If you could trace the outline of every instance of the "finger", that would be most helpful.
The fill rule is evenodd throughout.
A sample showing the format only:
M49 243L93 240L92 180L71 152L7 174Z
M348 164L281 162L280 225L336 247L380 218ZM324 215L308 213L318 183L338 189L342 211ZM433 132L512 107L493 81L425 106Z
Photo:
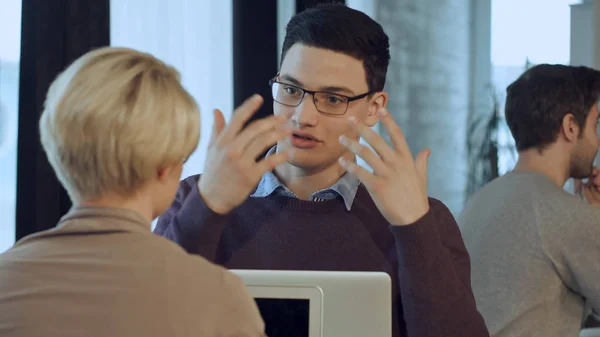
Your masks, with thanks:
M258 120L251 123L233 140L232 146L237 149L244 150L254 141L254 139L262 135L267 132L275 131L277 129L288 132L289 128L281 128L287 121L288 115L279 115L277 116L273 115Z
M356 177L369 189L375 186L379 178L372 173L367 170L354 162L341 157L337 160L343 168L348 172Z
M416 168L419 175L422 180L426 183L427 183L428 164L428 160L431 153L431 149L424 149L426 150L420 152L417 156L415 162Z
M598 189L594 184L590 183L586 184L583 188L584 190L588 190L594 201L600 201L600 194L598 193Z
M593 182L594 185L599 185L600 183L600 174L599 176L598 171L595 167L591 175L588 179L588 180Z
M392 144L398 154L410 156L412 158L411 152L405 137L400 127L396 123L387 109L381 107L378 111L379 118L386 130L390 136Z
M582 189L583 193L583 197L584 195L586 201L591 204L595 202L595 199L591 190L591 189L585 186L583 186Z
M209 142L209 146L212 146L216 141L221 134L226 124L225 119L222 113L219 109L215 109L213 112L213 116L214 118L212 131L211 138Z
M580 195L582 195L583 190L583 184L581 179L574 179L573 183L574 189L574 193Z
M224 142L228 143L235 138L240 131L241 131L245 124L250 118L261 106L263 102L263 98L259 95L254 95L248 99L241 104L234 112L228 127L224 130L222 138Z
M373 185L377 179L375 175L359 165L352 161L346 159L341 156L338 160L339 164L348 172L353 175L357 177L366 187L373 186Z
M265 158L259 161L256 166L256 173L258 177L262 177L266 173L274 169L281 164L289 160L289 153L286 151L282 152L276 153Z
M259 155L263 154L267 150L275 145L279 141L288 137L291 133L291 129L284 129L282 130L272 131L264 133L252 140L244 152L244 156L246 160L250 160L255 161Z
M380 157L374 153L371 149L355 140L349 138L343 135L339 138L339 142L356 155L364 159L367 164L373 169L376 175L385 175L390 173L390 170Z
M370 128L363 123L358 121L354 116L350 116L348 119L353 130L359 134L377 153L383 161L387 163L391 163L397 160L396 152L384 141L382 137Z

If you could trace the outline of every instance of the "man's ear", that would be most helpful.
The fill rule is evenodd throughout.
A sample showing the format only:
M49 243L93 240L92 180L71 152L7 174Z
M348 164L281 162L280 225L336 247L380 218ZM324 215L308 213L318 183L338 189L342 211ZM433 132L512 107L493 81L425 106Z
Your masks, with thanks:
M563 118L561 128L561 132L566 140L569 142L577 142L582 131L575 118L572 114L569 113Z
M378 92L374 94L370 101L368 110L368 114L365 120L365 124L370 127L374 126L378 120L378 109L386 107L388 99L388 94L382 90L382 92Z

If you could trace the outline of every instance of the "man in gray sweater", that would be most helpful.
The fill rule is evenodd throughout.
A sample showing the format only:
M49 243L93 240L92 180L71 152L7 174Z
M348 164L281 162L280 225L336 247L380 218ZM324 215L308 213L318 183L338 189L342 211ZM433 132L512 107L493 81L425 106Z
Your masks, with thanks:
M600 314L600 178L592 165L600 143L597 131L600 90L600 72L589 68L558 65L539 65L528 70L508 87L505 112L508 125L514 137L519 154L517 165L513 171L495 180L475 194L468 203L459 220L465 242L472 259L472 281L478 307L493 337L532 337L536 336L555 337L578 336L584 319L589 313ZM568 178L590 178L583 186L586 201L562 190Z

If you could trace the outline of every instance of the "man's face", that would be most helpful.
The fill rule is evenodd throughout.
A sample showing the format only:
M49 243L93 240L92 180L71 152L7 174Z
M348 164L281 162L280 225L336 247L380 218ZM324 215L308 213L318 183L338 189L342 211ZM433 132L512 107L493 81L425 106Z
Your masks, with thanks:
M571 160L570 176L573 178L581 179L589 177L592 173L593 167L593 163L600 145L600 140L598 134L598 121L599 117L598 104L596 104L591 109L586 120L585 128L582 130L583 134L578 141L572 153Z
M387 98L386 93L379 93L349 102L345 113L341 115L330 115L322 113L332 102L338 104L336 96L319 95L316 99L319 106L319 111L312 94L306 93L299 106L287 106L274 101L274 111L276 115L287 113L291 114L290 123L293 135L277 143L278 151L289 151L291 165L301 168L313 170L321 170L336 164L340 156L352 159L352 154L337 141L342 134L353 139L359 138L350 128L348 118L352 116L372 127L377 121L376 112L379 106L384 106ZM349 56L329 50L305 46L298 43L289 49L282 63L277 81L295 87L284 87L286 95L297 93L296 87L311 91L325 92L350 97L361 95L369 91L363 66L363 62Z

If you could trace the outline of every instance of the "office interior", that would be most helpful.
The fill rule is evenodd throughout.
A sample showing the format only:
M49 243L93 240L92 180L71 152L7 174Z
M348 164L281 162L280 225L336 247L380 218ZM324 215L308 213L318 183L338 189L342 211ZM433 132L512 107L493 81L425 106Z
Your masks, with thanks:
M316 0L87 0L38 1L34 0L0 0L0 212L4 217L0 225L0 253L23 237L53 227L71 206L68 196L56 178L42 150L37 125L48 87L57 74L75 59L91 49L107 45L129 47L149 52L174 66L181 72L184 85L199 103L202 113L202 135L210 134L213 109L220 108L229 119L235 107L255 92L266 98L263 107L253 119L272 115L272 101L268 80L277 72L286 22L296 13L321 2ZM470 196L490 180L511 170L517 158L513 140L502 114L506 87L528 68L541 63L580 65L600 69L600 0L345 0L346 5L364 12L379 22L390 35L391 61L385 90L391 94L388 108L402 129L413 153L428 147L435 153L429 163L429 195L446 203L455 217L459 215ZM183 177L203 172L209 137L202 137L199 147L184 166ZM494 140L484 139L484 122L498 117ZM493 162L479 150L492 141L497 152ZM385 131L377 124L373 129L385 135Z

